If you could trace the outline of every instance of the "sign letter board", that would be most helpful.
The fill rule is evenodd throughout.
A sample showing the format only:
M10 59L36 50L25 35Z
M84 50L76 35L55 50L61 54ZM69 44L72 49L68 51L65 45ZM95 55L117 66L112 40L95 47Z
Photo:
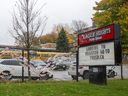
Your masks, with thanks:
M97 65L115 65L115 64L117 65L121 63L122 62L121 49L120 36L120 32L119 25L111 24L113 25L109 25L104 27L89 31L83 33L78 35L78 45L80 46L79 49L79 64L90 65L88 66Z

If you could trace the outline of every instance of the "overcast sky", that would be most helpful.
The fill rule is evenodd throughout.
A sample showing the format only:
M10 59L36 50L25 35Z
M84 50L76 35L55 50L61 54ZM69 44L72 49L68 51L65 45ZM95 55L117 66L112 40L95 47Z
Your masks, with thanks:
M93 8L95 5L95 1L99 1L98 2L101 0L45 0L46 4L47 3L45 7L42 12L44 12L43 14L47 16L48 18L47 24L46 28L45 33L47 33L51 32L52 29L54 24L71 24L72 20L81 20L85 22L86 22L90 27L92 23L91 21L92 15L94 12ZM15 2L16 0L0 0L1 1L0 4L0 45L12 45L14 44L14 40L11 36L8 31L11 23L12 23L11 15L13 11L11 10L14 8ZM40 0L38 1L42 1L44 0Z

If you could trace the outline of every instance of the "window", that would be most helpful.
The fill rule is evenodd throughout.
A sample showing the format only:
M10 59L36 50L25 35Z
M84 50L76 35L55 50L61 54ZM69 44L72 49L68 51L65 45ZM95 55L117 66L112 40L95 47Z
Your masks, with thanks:
M1 62L2 64L7 65L11 65L20 66L20 64L21 62L17 60L5 60Z

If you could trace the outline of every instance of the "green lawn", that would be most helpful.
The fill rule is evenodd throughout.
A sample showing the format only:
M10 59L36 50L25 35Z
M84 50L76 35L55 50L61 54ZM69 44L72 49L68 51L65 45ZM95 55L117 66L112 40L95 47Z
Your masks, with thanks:
M0 96L128 96L128 80L109 80L107 86L101 86L87 83L89 82L87 81L82 81L78 82L72 81L48 81L40 82L18 83L14 83L10 82L0 83Z

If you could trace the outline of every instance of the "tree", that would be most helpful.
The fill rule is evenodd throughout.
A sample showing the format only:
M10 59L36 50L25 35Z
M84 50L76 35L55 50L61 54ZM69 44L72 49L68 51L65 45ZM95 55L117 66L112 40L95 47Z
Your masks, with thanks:
M51 32L51 33L41 36L40 39L41 44L48 43L55 43L57 39L58 35L59 34L55 32Z
M38 35L40 31L40 35L38 36L42 35L42 34L44 30L44 26L45 28L47 18L46 16L42 17L40 17L41 11L45 4L43 5L39 8L39 6L37 6L38 0L18 0L15 5L16 9L15 8L14 13L12 17L13 18L12 25L12 29L9 31L15 40L20 43L20 46L27 49L27 56L28 62L27 62L29 65L30 59L29 55L30 55L29 51L33 44L33 41L37 34L38 32ZM31 79L30 67L28 65L28 71L29 79ZM40 9L37 9L38 8Z
M68 44L71 45L72 44L74 40L73 41L73 36L71 32L71 29L68 24L62 24L64 25L60 24L59 25L55 25L53 29L53 32L57 33L57 37L59 33L62 29L63 28L66 34L66 36L68 40Z
M73 44L72 51L75 52L77 48L76 45L77 47L77 37L80 32L84 32L82 31L88 27L88 24L83 21L79 20L73 20L71 24L71 30L72 30L74 34L72 38L73 38Z
M37 36L32 37L34 38L28 38L33 40L31 40L32 42L31 43L33 44L30 44L32 49L33 48L40 48L40 38ZM15 40L15 44L18 46L23 47L25 46L24 42L22 38L24 38L23 34L22 36L18 36L18 38L17 36L18 40ZM30 32L30 34L31 34L31 33ZM26 35L27 37L27 34Z
M88 26L84 21L78 20L73 20L71 25L72 27L70 28L74 31L73 32L77 33L88 27Z
M94 10L96 10L96 13L92 16L94 16L92 20L94 21L97 27L105 26L111 24L120 24L121 28L122 38L122 43L123 51L125 50L126 52L126 49L128 53L128 42L125 41L128 41L128 21L127 23L128 19L128 1L126 0L102 0L98 3L97 1L96 3L96 7L94 7Z
M66 33L63 27L62 27L61 31L59 33L58 38L56 44L56 49L61 51L68 52L69 51L68 44L68 40L66 34Z
M41 39L41 43L55 43L57 41L58 35L62 28L62 25L58 24L60 25L54 25L54 26L51 33L43 35L42 37L41 35L40 41ZM71 31L68 25L63 25L63 29L65 30L68 41L68 42L70 46L73 42L73 34L72 36Z

